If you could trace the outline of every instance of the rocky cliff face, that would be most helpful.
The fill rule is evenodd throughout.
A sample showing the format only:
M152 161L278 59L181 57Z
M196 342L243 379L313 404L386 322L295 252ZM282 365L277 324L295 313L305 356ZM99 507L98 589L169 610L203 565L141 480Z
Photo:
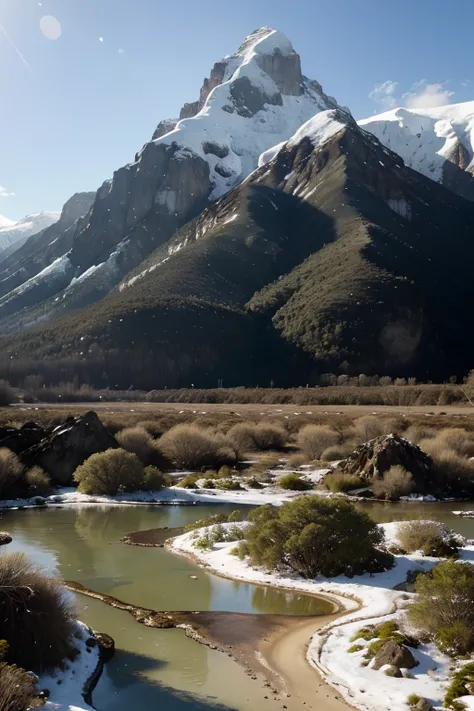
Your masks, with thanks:
M27 241L17 250L0 264L0 310L6 315L38 302L44 296L41 292L37 292L32 283L28 284L29 280L36 278L45 270L50 269L51 265L71 248L76 227L81 227L81 220L88 212L95 198L95 193L91 192L74 194L65 204L61 212L59 220L46 229L29 237ZM38 283L43 281L39 278Z
M170 119L159 123L152 140L138 153L134 162L119 169L99 189L87 218L75 227L68 253L62 252L61 260L46 271L47 289L41 275L35 275L34 281L26 285L28 304L23 287L21 296L8 294L5 301L0 301L0 317L12 317L7 328L16 328L14 315L21 306L23 327L39 319L50 318L59 312L93 303L103 296L151 252L169 239L176 230L203 210L206 205L232 189L249 175L257 166L259 155L270 147L289 138L301 124L320 111L337 106L335 100L325 94L319 85L302 76L300 59L287 38L271 28L263 28L252 33L235 53L216 63L201 89L198 101L183 107L180 121ZM41 304L46 295L54 300Z

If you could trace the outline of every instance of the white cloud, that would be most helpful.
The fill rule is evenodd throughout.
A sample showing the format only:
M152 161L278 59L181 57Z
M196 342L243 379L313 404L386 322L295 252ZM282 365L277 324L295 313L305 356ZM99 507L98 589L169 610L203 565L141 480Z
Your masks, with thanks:
M125 50L123 48L119 48L118 50L118 54L124 54Z
M5 197L3 198L10 197L14 197L16 193L12 192L8 192L7 189L2 186L0 186L0 197Z
M382 108L387 109L394 108L397 104L397 100L395 96L395 92L399 83L389 80L381 83L375 84L369 95L369 98L381 105Z
M409 92L402 95L403 103L409 108L415 109L417 108L421 109L442 106L450 103L452 97L454 92L448 90L445 83L428 83L425 79L414 83Z
M461 81L461 85L463 88L467 88L470 84L470 80L468 79Z

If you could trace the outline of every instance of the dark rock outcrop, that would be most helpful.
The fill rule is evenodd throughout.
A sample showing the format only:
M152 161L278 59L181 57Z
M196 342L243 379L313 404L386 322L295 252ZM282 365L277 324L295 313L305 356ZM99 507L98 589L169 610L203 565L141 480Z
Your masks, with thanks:
M47 432L41 425L33 422L27 422L20 429L10 428L0 428L0 447L5 447L19 455L34 446L39 444L44 438Z
M22 454L23 461L29 466L37 465L44 469L51 476L54 483L65 485L71 483L74 472L88 457L95 453L118 447L116 440L101 422L95 412L90 411L84 415L69 418L61 425L57 427L37 445Z
M403 668L410 669L418 665L418 663L409 649L393 640L387 640L375 657L373 662L370 668L377 670L386 665L391 665L399 669Z
M112 659L115 653L115 643L113 638L107 634L103 633L95 633L95 638L99 646L99 651L101 660L106 663Z
M393 466L400 465L412 474L416 487L416 491L421 493L425 491L428 485L433 479L433 460L417 446L405 439L395 435L383 435L360 445L357 449L336 467L335 472L357 476L364 480L369 481L382 479L384 474Z

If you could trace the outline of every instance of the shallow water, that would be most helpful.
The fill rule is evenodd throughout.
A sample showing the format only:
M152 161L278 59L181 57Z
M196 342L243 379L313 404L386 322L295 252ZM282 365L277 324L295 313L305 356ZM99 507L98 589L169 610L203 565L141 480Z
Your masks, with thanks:
M176 556L161 548L134 547L120 543L121 536L131 531L163 526L180 526L217 511L230 511L235 507L227 505L190 507L89 507L7 512L2 517L1 528L9 531L14 539L8 549L28 552L39 564L58 571L62 578L79 582L86 586L129 603L158 610L221 610L250 613L325 614L331 609L328 603L319 599L223 579L206 572L186 559ZM186 711L219 708L254 711L264 703L261 684L249 678L242 668L225 655L190 640L179 630L158 630L141 626L128 613L112 608L97 600L77 595L78 617L98 631L107 632L115 639L118 652L109 664L93 696L94 705L101 711L123 711L131 709L159 708L171 711Z

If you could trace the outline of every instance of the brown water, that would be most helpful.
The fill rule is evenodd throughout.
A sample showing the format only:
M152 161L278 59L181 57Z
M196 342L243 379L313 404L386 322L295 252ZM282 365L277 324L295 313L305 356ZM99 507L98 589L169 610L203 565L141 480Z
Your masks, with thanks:
M236 507L211 505L194 507L89 507L7 512L3 515L0 527L10 532L14 539L8 550L23 550L47 568L57 570L64 579L77 581L90 588L139 606L160 610L222 610L240 612L317 615L329 613L331 607L327 602L315 598L223 579L208 573L187 560L159 548L132 547L119 542L121 537L130 531L165 526L180 526L217 511L230 511ZM97 630L111 634L115 640L118 652L107 668L93 696L94 705L101 711L159 708L168 711L201 711L218 708L235 709L239 711L256 711L264 702L261 684L249 678L242 668L225 655L190 640L180 630L157 630L141 626L127 613L112 608L94 599L77 596L78 617Z

